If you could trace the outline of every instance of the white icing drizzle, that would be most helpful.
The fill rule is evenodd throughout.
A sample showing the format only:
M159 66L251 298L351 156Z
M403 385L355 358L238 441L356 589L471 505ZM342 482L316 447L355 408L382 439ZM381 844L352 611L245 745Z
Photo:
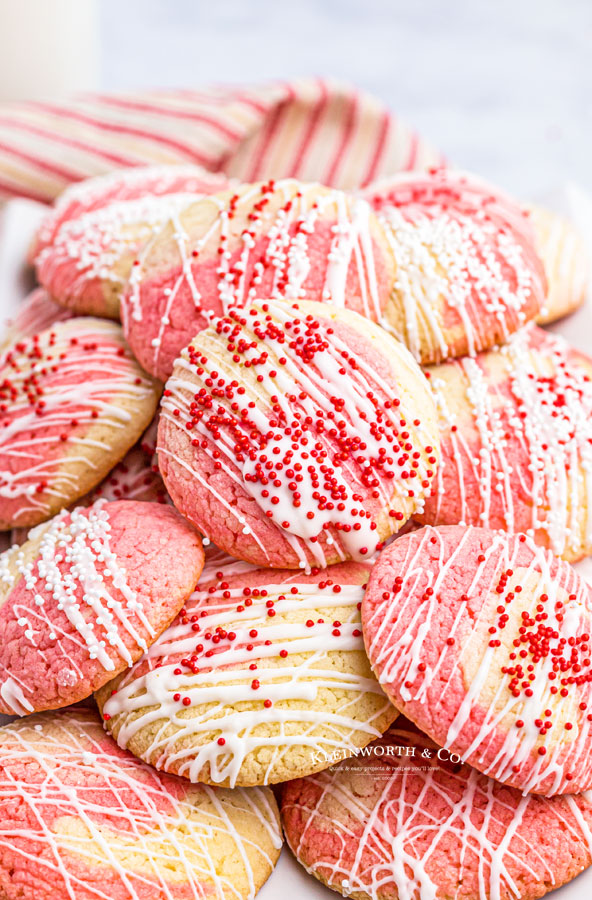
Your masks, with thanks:
M423 383L408 352L393 342L392 378L379 374L371 359L366 359L333 331L340 322L311 315L324 309L317 304L290 307L278 301L254 305L238 324L238 315L218 321L218 338L213 328L194 341L178 360L162 399L161 418L171 435L159 430L158 456L171 461L163 469L164 480L176 503L191 519L192 511L184 497L175 497L174 470L179 466L188 472L236 522L236 528L250 533L269 561L262 528L258 535L256 519L247 526L244 516L200 472L200 454L211 460L238 489L256 499L264 524L273 523L297 555L303 569L311 562L327 565L327 544L338 559L368 559L379 543L376 520L382 514L386 534L394 533L413 509L421 509L437 457L433 439L429 390L420 404ZM269 470L268 456L277 457L272 490L267 490L259 473ZM218 412L214 430L211 416L195 402L201 396L210 396ZM368 342L368 350L385 359L387 347ZM303 362L301 352L310 341L315 355ZM248 375L248 367L256 368L258 379L235 380ZM237 452L237 432L248 442ZM209 522L197 521L198 528L208 534ZM344 320L351 329L357 324L355 317ZM212 372L219 388L212 392ZM227 347L240 347L240 356ZM191 445L202 438L199 449ZM299 496L293 501L296 482ZM421 405L422 419L415 418Z
M96 900L112 900L113 894L135 900L157 895L165 900L186 897L190 900L207 900L213 896L240 900L253 898L263 877L273 869L282 843L273 797L264 789L226 791L205 786L188 786L171 776L163 776L129 755L118 754L91 712L78 711L34 717L0 729L0 807L8 803L7 813L0 818L0 847L8 854L13 866L33 871L50 882L61 896L77 900L81 890ZM26 817L13 818L10 810L18 798ZM105 878L84 876L103 870ZM21 831L24 820L27 824L26 840Z
M406 344L418 361L431 362L466 353L473 354L491 345L495 339L504 339L534 316L543 299L542 270L534 252L534 237L519 208L495 189L471 176L442 170L424 174L405 173L363 191L378 213L397 265L397 274L390 305L379 322Z
M290 767L290 756L297 747L298 773L308 764L310 772L319 767L318 755L349 754L378 735L395 714L371 673L365 659L359 611L363 594L362 586L333 583L330 569L320 575L318 584L297 583L292 573L249 569L251 585L253 572L262 575L261 588L231 587L225 579L238 572L225 565L222 581L204 587L195 591L179 618L158 639L139 662L116 683L116 692L106 700L102 709L122 748L127 748L136 736L148 739L141 757L158 767L198 781L205 775L209 781L234 785L246 777L241 770L264 766L260 784L286 777L284 766Z
M48 515L56 497L67 503L80 493L76 464L84 464L85 481L96 466L91 457L99 450L106 458L111 450L110 440L124 430L136 431L135 419L142 408L156 402L154 383L133 360L117 324L100 319L77 318L60 323L28 340L15 345L7 355L0 373L0 501L19 501L18 509L11 512L12 525L18 525L33 513L39 520ZM96 423L103 426L100 437L91 438L87 433Z
M590 795L549 798L522 794L501 786L468 766L453 766L437 761L438 748L417 731L398 727L390 729L385 738L365 749L374 754L308 777L303 783L311 787L302 801L298 781L287 789L281 812L287 824L295 811L304 821L299 834L288 823L287 836L292 850L308 871L345 895L362 894L374 900L395 895L401 900L432 900L444 896L500 900L504 897L531 896L525 881L539 889L542 884L554 886L577 873L567 867L559 869L554 850L557 842L575 842L586 865L592 860L592 808ZM545 823L544 841L536 843L536 818L539 814ZM326 831L331 835L330 853L317 835ZM431 758L421 756L427 750Z
M530 325L513 336L505 346L472 359L459 359L429 370L429 379L438 408L443 456L436 475L434 490L421 517L432 524L469 524L525 532L551 548L555 554L575 558L592 549L592 362L577 353L562 339ZM446 509L452 504L454 516Z
M61 513L48 524L32 530L30 540L39 542L31 559L29 542L22 547L14 547L0 556L0 574L1 614L6 628L7 614L22 630L21 641L37 649L40 660L52 672L56 672L56 656L62 660L62 667L55 677L62 687L73 686L84 677L85 661L94 660L107 672L116 670L116 662L131 665L138 652L148 650L147 636L153 639L155 632L144 610L142 601L127 582L125 570L110 544L109 509L99 500L92 508ZM36 694L38 670L21 665L18 676L15 669L0 661L0 694L8 706L19 716L32 710L28 697Z
M526 537L466 528L453 544L450 529L441 531L428 527L395 542L393 553L405 548L405 558L393 573L392 589L383 584L382 600L363 615L368 654L381 684L405 713L417 721L446 749L460 754L463 760L500 781L548 795L579 790L592 784L592 670L589 656L592 627L592 600L589 586L568 565ZM465 547L475 538L483 548L474 569L467 568ZM441 601L456 608L449 631L441 626Z

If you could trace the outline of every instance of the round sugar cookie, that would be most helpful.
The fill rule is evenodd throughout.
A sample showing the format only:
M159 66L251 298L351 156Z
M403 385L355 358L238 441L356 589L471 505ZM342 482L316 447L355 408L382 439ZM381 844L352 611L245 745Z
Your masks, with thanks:
M161 379L167 379L180 352L211 320L212 315L225 315L230 308L243 307L259 298L322 301L353 309L372 319L379 319L392 287L394 272L392 255L381 227L366 201L317 184L306 184L293 179L249 184L202 199L184 210L176 222L169 224L151 244L134 270L122 301L122 319L127 338L141 365Z
M174 776L161 774L120 749L102 729L95 712L79 709L50 714L41 714L0 728L0 894L4 900L189 900L214 897L224 900L251 900L273 870L279 856L282 841L276 802L269 788L230 791L190 783Z
M163 396L158 436L158 460L163 479L174 504L205 535L226 552L257 565L285 568L324 566L349 559L365 560L418 509L431 485L439 453L433 402L423 374L406 349L375 324L353 312L311 302L294 305L269 300L230 314L199 334L178 359Z
M539 324L549 324L575 311L584 303L591 281L592 275L589 250L585 242L575 227L566 219L554 212L538 205L532 205L526 208L535 233L537 250L545 268L547 284L547 293L543 308L535 320Z
M534 231L526 213L501 191L469 174L438 169L425 173L403 173L369 186L361 194L369 201L384 227L396 262L397 274L384 325L407 345L417 360L426 364L481 351L501 342L540 312L545 298L545 272L536 250Z
M85 317L69 319L12 346L0 367L0 529L35 525L70 504L96 486L135 443L153 418L162 387L142 370L130 353L119 325L105 320Z
M505 346L476 356L452 361L426 370L438 406L442 455L430 497L417 517L423 523L476 525L531 534L537 542L572 562L592 552L592 360L568 345L565 340L532 325L514 335Z
M64 512L30 532L28 540L21 546L13 547L0 556L0 712L19 715L64 706L86 697L140 657L172 621L194 589L204 564L201 540L191 526L170 506L134 501L97 502L92 506Z
M81 314L119 319L120 297L134 267L139 264L143 253L149 251L147 245L167 221L176 222L182 209L193 203L198 195L187 193L177 193L158 197L148 196L133 200L117 202L81 215L62 225L51 244L36 255L36 271L39 282L61 304Z
M202 580L174 623L133 668L105 686L96 696L107 726L120 745L156 767L198 781L233 787L275 783L323 769L334 759L351 755L384 731L398 714L372 675L364 649L359 610L371 566L349 562L306 575L287 570L254 569L234 574L232 564L211 581Z
M335 765L332 769L282 786L280 808L286 840L295 856L310 874L332 889L356 900L392 900L396 898L453 898L461 900L534 900L574 878L592 863L592 797L588 794L549 798L526 794L502 785L466 765L458 764L411 724L400 718L384 737L365 749L369 755Z
M34 261L39 252L53 243L61 227L73 220L89 212L104 208L114 203L178 193L206 194L227 189L231 183L225 175L210 172L197 165L159 165L117 169L107 174L87 179L73 184L61 193L54 203L51 210L39 226L29 253L30 261Z
M382 687L399 709L440 745L491 777L524 791L549 795L578 792L592 787L592 590L570 565L523 535L513 535L478 528L455 526L427 527L398 539L386 548L373 568L361 611L365 642L372 667Z
M55 302L43 288L34 288L19 305L14 315L5 323L0 340L0 361L4 358L5 351L16 342L49 328L57 322L71 318L74 313Z

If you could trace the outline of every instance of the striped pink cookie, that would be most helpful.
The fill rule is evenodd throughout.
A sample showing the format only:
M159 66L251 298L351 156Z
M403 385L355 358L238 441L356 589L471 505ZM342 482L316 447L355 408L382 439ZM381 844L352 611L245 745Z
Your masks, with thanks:
M468 527L448 526L436 529L428 527L398 539L383 552L373 570L362 608L364 636L370 661L382 687L398 708L439 744L487 775L525 791L549 795L587 790L592 786L592 591L571 566L525 536Z
M122 319L128 342L144 368L163 379L170 375L175 358L200 330L207 326L213 315L226 314L230 308L243 307L260 298L321 301L352 309L378 321L390 295L394 277L394 267L384 230L364 200L315 184L305 184L293 179L245 185L204 199L186 208L149 246L134 270L122 300Z
M530 534L539 543L572 562L592 552L592 360L568 345L564 340L532 325L514 335L504 347L467 358L448 362L426 370L438 408L442 450L442 457L432 493L418 517L423 523L477 525Z
M408 351L377 325L351 311L306 301L295 305L270 300L230 314L199 334L179 358L164 391L158 436L159 468L175 506L222 550L258 565L279 568L304 568L349 560L366 560L420 508L431 483L439 455L434 406L424 376Z
M0 338L0 359L3 358L4 351L17 341L29 337L48 328L57 322L73 317L74 313L55 302L43 288L36 288L23 300L12 317L5 322L5 326Z
M63 513L31 532L24 546L11 548L0 557L0 628L3 636L0 648L0 712L19 715L64 706L88 696L141 656L175 617L194 588L203 565L203 552L199 536L171 506L130 501L98 502L91 507Z
M401 174L369 186L362 194L371 204L384 226L397 265L397 273L392 296L383 325L408 346L418 361L427 364L480 351L507 340L508 336L537 315L544 304L546 283L543 265L537 254L535 234L526 212L499 190L471 175L439 169L421 174Z
M89 318L71 318L16 344L7 352L0 370L0 529L37 524L93 489L136 442L153 418L161 387L146 375L131 356L118 324L104 320Z
M120 745L157 767L199 781L231 787L275 783L327 767L335 751L350 756L383 732L398 714L372 675L363 644L360 617L361 600L371 568L368 564L344 563L306 575L287 570L258 569L232 559L211 579L211 560L197 588L173 624L137 664L100 690L96 696L108 728Z
M427 898L466 900L534 900L574 878L592 863L592 799L589 794L549 798L519 793L457 762L413 726L400 718L384 737L365 749L364 754L316 775L293 781L282 787L280 806L285 835L292 852L310 874L337 892L361 900L423 900Z
M171 775L162 775L121 750L102 729L98 717L89 710L79 709L35 716L0 728L0 894L4 900L179 900L200 900L213 897L251 900L272 871L280 852L282 841L275 798L268 788L229 791L195 785Z
M136 200L148 196L154 197L178 193L206 194L227 189L229 182L225 175L212 173L198 165L158 165L116 169L111 173L80 181L70 186L57 197L51 210L40 225L31 248L31 262L39 252L54 242L61 227L74 219L117 202Z

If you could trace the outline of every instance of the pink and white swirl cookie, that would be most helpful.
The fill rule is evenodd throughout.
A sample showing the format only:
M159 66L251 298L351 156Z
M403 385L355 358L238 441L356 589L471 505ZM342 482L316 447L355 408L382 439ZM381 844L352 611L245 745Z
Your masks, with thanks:
M364 649L360 618L361 603L371 566L347 562L306 575L287 570L257 569L232 561L211 581L202 580L175 622L134 667L102 688L96 696L107 726L121 746L160 769L182 775L192 780L233 787L274 783L317 771L330 765L335 753L347 757L382 733L398 714L372 675Z
M366 754L318 774L282 786L280 808L285 835L292 852L310 874L337 892L357 900L413 900L453 898L463 900L534 900L574 878L592 863L592 797L588 794L549 798L519 793L456 761L404 719L399 719L383 738L366 748Z
M71 318L16 344L6 353L0 369L0 529L38 524L82 496L97 485L134 444L153 418L161 387L147 375L132 357L119 325L105 320L90 318Z
M532 325L513 336L505 346L474 357L455 360L427 370L439 412L442 456L432 492L418 518L423 523L476 525L533 535L536 541L571 562L592 552L592 360L572 348L562 339Z
M372 572L362 608L364 638L370 661L382 687L398 708L441 746L482 772L523 791L549 795L576 792L592 788L592 591L572 567L526 537L458 525L435 528L428 527L395 540L381 555Z
M324 566L349 559L366 560L422 506L439 458L434 405L423 374L406 349L377 325L351 311L306 301L292 306L280 301L261 302L243 310L234 311L198 335L179 358L164 391L158 437L158 458L162 477L176 507L222 550L258 565L285 568Z
M80 314L95 315L119 319L120 298L134 266L138 265L151 239L168 221L177 222L179 212L194 202L197 195L186 193L177 193L158 197L147 196L140 199L113 203L77 217L62 225L51 244L37 254L36 261L36 272L39 281L58 302Z
M210 323L212 315L225 315L230 308L243 307L262 297L329 302L339 307L347 307L377 320L388 302L394 278L394 265L384 230L365 201L330 188L288 179L246 185L208 197L190 206L154 240L134 270L122 301L122 319L127 338L142 366L163 380L170 375L175 358L196 334Z
M277 807L271 789L233 790L216 789L160 773L120 750L102 729L97 716L91 711L78 709L52 714L41 714L0 728L0 896L5 900L173 900L202 900L209 897L224 900L251 900L274 869L282 844Z
M62 192L54 203L51 211L42 222L37 232L29 255L32 263L40 251L52 244L62 226L87 213L104 208L114 203L179 193L207 194L228 189L229 181L225 175L212 173L199 166L189 165L169 165L141 166L114 170L108 174L86 179L72 185Z
M171 506L131 501L99 502L90 507L66 511L32 531L25 545L13 547L0 556L0 712L20 715L67 705L86 697L140 657L178 613L196 585L203 566L203 552L199 536Z
M35 288L20 304L15 315L5 322L5 326L0 337L0 361L4 358L5 351L14 343L49 328L57 322L71 318L74 313L55 302L43 288Z
M537 250L545 268L547 284L547 293L543 308L536 318L538 324L548 324L569 314L579 308L584 302L591 283L592 275L589 251L583 239L571 222L552 211L536 205L526 207L535 233Z
M439 169L424 173L401 174L369 186L363 193L379 216L387 234L397 267L394 289L383 325L407 345L417 360L427 364L484 350L506 340L508 336L538 314L545 300L545 274L535 246L535 234L527 215L519 206L497 189L471 175Z

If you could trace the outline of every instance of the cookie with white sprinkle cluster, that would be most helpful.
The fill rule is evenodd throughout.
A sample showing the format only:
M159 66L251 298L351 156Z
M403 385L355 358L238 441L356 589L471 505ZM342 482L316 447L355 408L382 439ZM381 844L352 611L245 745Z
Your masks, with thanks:
M470 358L457 359L426 370L438 408L442 450L441 462L434 483L434 489L418 519L428 525L451 524L476 525L530 534L536 541L571 562L592 553L592 360L567 344L564 340L532 325L514 335L506 345Z
M272 300L235 311L195 337L177 361L164 393L158 435L158 459L163 480L176 507L207 537L230 554L261 566L300 568L349 560L367 561L421 506L434 478L439 453L434 404L424 376L407 350L377 325L351 311L306 301L294 305Z
M136 665L100 690L96 696L107 727L121 745L156 767L198 781L227 786L275 783L326 768L333 760L352 755L384 731L398 714L373 677L364 649L359 611L371 566L349 562L305 575L286 570L257 569L231 561L221 563L221 569L211 581L209 569L171 627L167 630Z
M32 531L24 545L11 548L0 556L0 712L19 715L62 706L82 700L140 657L174 618L194 588L204 564L200 537L171 506L130 501L98 502L90 507L63 513Z
M369 201L385 228L396 263L397 272L385 326L408 346L417 360L426 364L481 351L503 341L538 314L543 306L546 286L544 268L537 252L535 234L527 214L513 201L497 189L468 174L440 169L424 173L401 174L369 186L361 194Z
M199 331L208 325L213 315L224 315L232 308L243 307L262 297L295 300L322 301L354 310L374 320L380 319L390 296L394 275L394 264L384 231L365 200L316 184L308 184L292 179L247 184L206 198L190 206L154 240L134 270L122 301L122 319L127 339L143 367L163 380L171 374L174 360Z
M503 786L452 757L401 717L382 739L367 747L365 754L313 776L290 782L282 787L280 806L285 835L293 854L311 875L338 893L359 900L391 900L395 898L455 898L459 900L534 900L574 878L592 863L592 801L589 794L544 798Z
M0 529L36 525L96 487L115 465L136 442L153 418L162 387L143 371L132 356L118 324L104 320L84 317L70 319L14 344L5 355L0 370Z
M571 566L525 536L468 527L450 526L438 528L427 527L399 538L384 551L372 571L361 611L366 649L379 682L398 708L443 748L485 774L522 791L547 795L574 793L592 788L592 590Z
M159 772L120 750L102 729L96 713L79 709L52 714L41 714L0 728L0 890L3 900L195 900L208 897L224 900L251 900L276 866L282 843L277 807L271 790L264 788L230 791L199 785Z

